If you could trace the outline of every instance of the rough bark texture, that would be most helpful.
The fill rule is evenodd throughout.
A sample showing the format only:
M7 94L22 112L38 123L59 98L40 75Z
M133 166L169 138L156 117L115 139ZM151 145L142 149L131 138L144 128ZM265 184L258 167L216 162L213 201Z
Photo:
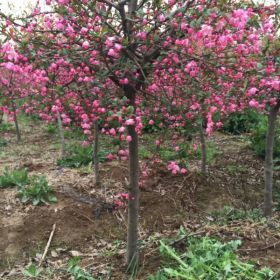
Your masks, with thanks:
M65 142L64 131L63 129L61 117L59 113L58 114L57 118L59 131L61 144L61 157L63 158L65 156L66 148Z
M16 111L16 107L14 103L13 104L14 121L16 130L17 140L19 143L21 140L21 135L18 123L17 115Z
M135 126L128 126L128 134L132 137L132 141L129 144L129 174L130 178L129 189L128 214L128 236L127 241L128 239L127 250L127 257L128 269L131 273L137 269L138 261L138 248L137 244L138 240L138 223L139 201L139 170L138 147L138 136L135 130Z
M101 184L99 168L99 132L98 121L95 121L94 124L94 136L93 159L94 165L95 179L95 183L97 186Z
M269 217L272 215L273 203L272 199L273 179L273 149L274 145L275 127L277 116L278 110L279 112L280 103L278 102L276 106L271 109L268 118L268 126L266 138L266 143L265 164L265 189L264 208L264 212L265 216Z
M208 172L207 159L207 149L206 142L205 138L204 131L202 124L199 126L200 134L201 150L201 171L204 175L205 174Z
M138 226L139 204L139 166L138 143L138 135L135 129L135 125L129 125L128 128L128 135L131 135L132 140L129 144L129 185L128 216L128 221L127 244L127 264L129 273L133 273L137 270L138 266ZM125 95L129 98L131 107L132 105L135 109L135 102L136 92L133 87L127 86L125 89Z

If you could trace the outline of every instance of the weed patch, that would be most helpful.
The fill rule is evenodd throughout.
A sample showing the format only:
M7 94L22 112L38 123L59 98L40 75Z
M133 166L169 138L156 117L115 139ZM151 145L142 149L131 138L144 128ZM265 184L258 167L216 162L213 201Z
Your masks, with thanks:
M63 158L58 160L57 163L60 166L72 168L79 168L79 167L88 165L93 162L93 148L90 146L85 147L81 145L77 144L79 145L72 145L68 147L67 151L67 155ZM111 152L107 150L102 149L99 153L99 162L103 162L107 161L107 155Z
M23 169L24 170L8 170L7 167L4 171L3 175L0 176L0 188L5 188L19 186L17 187L22 187L28 184L29 183L29 179L27 170Z
M252 209L248 210L237 209L232 207L227 206L222 209L223 210L216 211L212 213L212 216L214 220L214 223L221 225L226 225L231 223L235 221L246 220L254 221L255 222L259 222L265 219L265 218L261 209L257 208Z
M25 203L31 202L34 205L44 204L51 203L56 203L57 199L53 192L49 186L46 177L42 176L32 176L28 185L24 186L19 189L19 198L20 196L22 202Z
M160 251L165 259L165 264L157 274L149 277L149 280L161 280L178 279L195 280L199 279L204 280L229 279L258 280L278 279L270 268L257 269L254 263L239 261L236 251L242 242L238 240L223 243L218 240L206 237L200 238L189 238L187 239L185 246L186 246L184 254L177 252L172 246L165 242L161 241Z

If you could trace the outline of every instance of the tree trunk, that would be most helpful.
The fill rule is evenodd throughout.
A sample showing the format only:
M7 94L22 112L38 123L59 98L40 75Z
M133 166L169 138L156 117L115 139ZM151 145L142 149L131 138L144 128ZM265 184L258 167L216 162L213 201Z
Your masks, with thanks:
M131 126L128 126L128 134L132 137L132 141L129 144L129 175L130 179L129 188L128 213L128 231L127 242L128 240L127 249L127 257L128 271L133 272L137 271L138 261L138 229L139 195L139 167L138 144L138 135L135 130L135 125Z
M0 124L2 124L3 119L4 115L3 111L0 111Z
M204 131L202 124L202 122L199 126L200 137L201 147L201 171L204 175L205 174L208 172L207 159L207 149L206 142L205 138Z
M95 173L95 182L96 186L99 186L101 184L99 168L99 132L98 121L97 119L94 123L94 137L93 154L94 171Z
M63 130L62 122L61 118L60 113L58 113L57 118L58 125L60 137L61 147L61 158L63 158L65 156L66 148L64 133L64 128Z
M14 120L16 131L17 138L17 142L20 142L21 140L21 135L18 123L17 115L16 111L16 107L14 103L11 105L13 106Z
M279 110L280 104L280 103L276 103L278 104L270 110L268 118L268 126L266 138L265 164L265 189L264 208L264 212L265 216L269 217L272 216L273 203L272 199L273 179L273 150L274 146L275 128L277 118L277 114Z
M138 226L139 204L139 169L138 140L138 136L135 125L128 125L128 134L132 139L129 143L129 187L128 194L129 192L128 207L128 221L127 244L127 271L132 274L136 272L138 268ZM126 95L130 101L130 105L135 108L135 101L136 93L133 88L128 87L125 91Z

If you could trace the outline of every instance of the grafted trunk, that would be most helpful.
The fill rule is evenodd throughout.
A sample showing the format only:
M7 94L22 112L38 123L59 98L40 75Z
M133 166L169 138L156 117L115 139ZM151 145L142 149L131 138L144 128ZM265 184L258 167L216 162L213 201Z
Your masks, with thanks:
M277 105L270 110L268 118L268 126L266 138L265 164L265 189L264 208L264 212L265 216L269 217L272 216L273 203L272 199L273 181L273 166L274 168L273 159L274 138L275 136L275 127L277 118L277 114L279 110L280 104L278 101Z
M65 155L66 151L66 147L64 134L64 130L62 124L62 122L61 118L60 113L58 113L57 118L58 125L60 137L61 147L61 157L63 158Z
M201 147L201 171L204 175L205 174L208 172L207 159L207 149L205 137L204 131L202 123L199 126L200 137Z
M14 119L15 126L17 138L17 142L20 142L21 140L21 133L19 127L17 116L16 110L16 106L13 102L12 107L13 107Z
M94 135L93 152L93 159L94 165L95 179L95 183L97 186L101 184L99 168L99 132L98 121L97 119L94 123Z

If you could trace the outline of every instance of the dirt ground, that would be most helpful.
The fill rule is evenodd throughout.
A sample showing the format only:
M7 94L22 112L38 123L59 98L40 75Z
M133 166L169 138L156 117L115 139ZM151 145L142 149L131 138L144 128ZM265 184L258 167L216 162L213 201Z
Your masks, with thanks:
M127 209L111 209L114 194L125 191L127 183L127 164L119 161L101 164L101 173L103 180L103 188L94 187L94 176L85 168L75 169L61 168L56 165L56 161L59 156L58 142L55 136L47 134L44 129L33 124L24 128L23 141L18 145L11 136L9 144L0 155L0 174L5 167L27 168L31 174L46 175L58 198L58 203L39 207L22 204L17 197L17 189L0 189L0 279L23 279L21 269L31 261L37 263L45 247L54 224L56 224L56 230L44 266L56 269L55 275L45 279L70 279L65 273L68 261L71 257L79 255L82 259L82 265L97 275L106 275L112 269L111 279L128 279L125 273L125 246L127 222ZM219 149L221 154L209 167L209 176L201 175L198 170L199 162L191 161L189 172L185 175L171 175L162 167L155 167L141 193L140 212L140 238L143 242L141 253L141 268L138 279L147 279L147 275L160 269L161 261L158 250L158 240L163 237L174 236L182 225L193 232L222 237L226 240L240 238L244 241L239 253L242 258L256 260L260 266L269 266L280 273L280 234L277 216L267 225L250 222L238 223L228 226L215 226L205 222L212 211L220 209L227 205L245 209L262 206L263 166L262 161L255 157L241 138L217 133L210 139Z

